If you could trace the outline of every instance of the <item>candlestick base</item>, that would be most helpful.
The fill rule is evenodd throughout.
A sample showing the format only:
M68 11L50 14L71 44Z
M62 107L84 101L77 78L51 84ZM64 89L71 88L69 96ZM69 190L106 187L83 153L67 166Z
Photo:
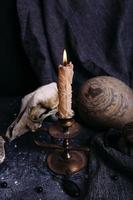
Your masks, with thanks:
M52 137L57 138L63 139L68 138L72 138L79 134L80 130L80 126L79 123L78 123L73 119L64 119L60 120L58 124L55 125L50 127L49 129L49 133ZM69 130L70 131L66 131L67 127Z
M64 156L63 152L55 151L57 152L52 153L49 155L47 160L49 168L55 173L58 174L72 174L79 171L83 168L84 168L87 162L87 159L84 153L83 152L71 151L70 153L70 157L68 158Z
M75 146L71 145L70 140L73 137L80 133L81 127L75 120L71 118L72 119L60 119L58 124L50 127L49 130L49 134L53 137L59 139L63 139L63 144L61 145L53 144L49 144L35 140L34 140L37 145L44 148L51 150L54 150L54 152L48 155L47 162L50 169L57 174L64 174L64 175L68 174L72 174L79 171L85 167L87 163L87 153L90 151L89 148L85 147Z

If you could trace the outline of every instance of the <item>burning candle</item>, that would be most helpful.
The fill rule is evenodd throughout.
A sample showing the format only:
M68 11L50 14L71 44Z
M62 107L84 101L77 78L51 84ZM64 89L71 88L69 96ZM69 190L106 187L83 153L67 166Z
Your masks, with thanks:
M67 58L67 54L66 50L64 50L63 55L63 65L59 65L58 70L58 83L59 101L58 110L59 118L63 119L67 119L72 118L74 113L73 114L72 105L72 85L73 73L73 65L70 61L70 63L68 63Z

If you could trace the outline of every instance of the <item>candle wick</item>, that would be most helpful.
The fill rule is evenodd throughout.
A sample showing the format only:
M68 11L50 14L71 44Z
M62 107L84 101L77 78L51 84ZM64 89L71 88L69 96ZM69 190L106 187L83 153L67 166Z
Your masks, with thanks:
M64 61L63 64L65 67L67 65L67 61Z

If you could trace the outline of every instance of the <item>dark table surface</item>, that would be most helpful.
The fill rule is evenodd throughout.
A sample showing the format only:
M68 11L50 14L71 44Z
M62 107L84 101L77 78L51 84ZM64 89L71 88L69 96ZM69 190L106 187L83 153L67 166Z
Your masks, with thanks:
M6 154L6 158L4 162L0 166L0 200L70 200L74 198L64 192L61 183L61 176L52 173L47 166L46 160L48 153L44 149L37 147L34 143L33 138L34 134L29 132L17 139L10 143L5 143ZM75 199L98 200L112 200L112 196L114 197L113 200L133 200L133 167L132 150L130 156L121 151L116 148L110 143L109 142L106 146L102 138L99 134L95 137L93 144L91 147L91 152L88 157L89 159L87 167L81 171L71 176L70 179L71 180L78 185L81 191L81 195ZM1 134L4 134L7 128L10 124L16 117L20 107L21 97L4 97L0 99L0 128ZM79 144L79 143L85 146L89 146L90 142L90 138L94 135L94 131L90 130L84 129L72 142ZM46 140L51 143L51 138L46 134L40 133L36 136ZM2 185L3 181L7 183L7 187L3 189ZM44 191L38 192L37 187L42 187ZM114 134L114 130L110 130L109 134ZM49 121L45 125L47 126L51 124ZM118 135L119 133L115 131L115 134ZM56 141L60 143L60 140ZM113 141L113 145L116 143Z
M6 182L7 184L7 188L0 188L0 199L3 200L11 199L14 200L18 200L22 199L25 200L36 199L34 200L49 199L49 200L56 199L60 200L65 199L71 199L71 197L64 193L62 189L60 184L61 176L56 176L48 169L47 165L46 160L48 153L43 149L38 147L34 144L33 137L34 134L29 132L23 136L17 139L10 143L5 143L6 153L6 158L4 162L0 167L0 179L1 183ZM0 107L0 128L1 134L5 134L6 129L10 124L16 117L19 110L20 104L20 97L12 98L1 98ZM71 176L71 180L74 180L82 190L80 198L83 197L85 191L84 190L88 177L86 173L83 173L87 170L85 169L81 172L74 174L76 175ZM51 138L46 134L41 133L36 137L41 137L49 142L50 142ZM36 188L40 186L40 187L44 188L42 192L38 193ZM50 125L47 121L46 126Z

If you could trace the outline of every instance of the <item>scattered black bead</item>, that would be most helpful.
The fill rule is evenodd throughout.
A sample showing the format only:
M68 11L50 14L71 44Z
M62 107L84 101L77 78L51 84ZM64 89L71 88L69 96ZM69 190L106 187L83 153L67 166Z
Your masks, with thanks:
M75 198L80 196L80 190L78 186L77 187L77 183L76 185L73 181L67 180L62 180L62 188L65 193L72 197L76 197Z
M1 188L7 188L7 184L8 186L7 182L3 181L5 182L1 182L0 185Z
M35 191L38 193L42 193L43 191L43 187L41 186L39 186L35 188Z
M111 175L111 179L115 181L118 180L118 176L116 175Z

